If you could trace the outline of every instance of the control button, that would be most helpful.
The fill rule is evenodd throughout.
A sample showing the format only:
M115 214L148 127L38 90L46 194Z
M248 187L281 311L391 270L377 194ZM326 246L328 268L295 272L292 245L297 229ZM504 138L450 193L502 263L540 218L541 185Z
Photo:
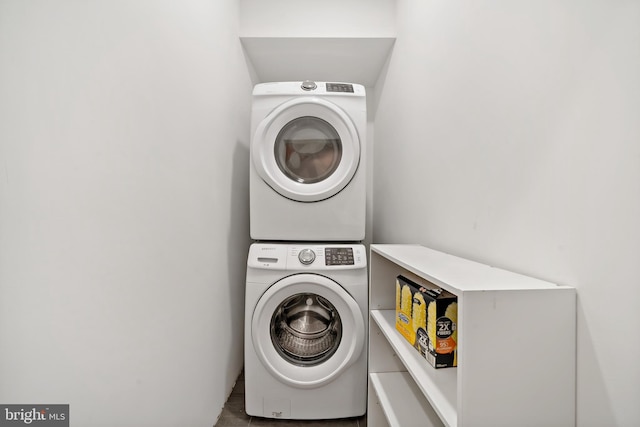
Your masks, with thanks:
M317 87L316 83L314 81L306 80L302 82L301 88L304 90L308 91L315 90Z
M298 257L299 260L302 264L307 265L313 263L316 257L315 253L310 249L304 249L299 252Z
M349 84L331 83L326 83L326 88L327 92L339 92L350 93L354 93L354 90L353 85Z

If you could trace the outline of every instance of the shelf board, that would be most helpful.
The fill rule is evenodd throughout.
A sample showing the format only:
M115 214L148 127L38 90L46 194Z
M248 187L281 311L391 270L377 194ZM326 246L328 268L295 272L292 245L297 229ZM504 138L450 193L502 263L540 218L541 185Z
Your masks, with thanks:
M372 373L369 375L373 388L378 396L378 400L389 425L392 427L411 427L442 426L442 422L424 397L409 373L405 372L391 372L387 373Z
M240 40L246 54L255 71L259 83L265 82L306 80L348 82L361 84L367 87L374 87L395 42L395 37L251 37L241 36Z
M371 251L382 255L401 267L459 296L463 292L502 290L529 290L552 289L568 289L562 286L472 261L417 245L371 244Z
M409 372L421 392L429 402L446 426L451 427L457 426L457 368L451 368L435 369L395 330L395 310L371 310L371 316L378 326L397 355Z

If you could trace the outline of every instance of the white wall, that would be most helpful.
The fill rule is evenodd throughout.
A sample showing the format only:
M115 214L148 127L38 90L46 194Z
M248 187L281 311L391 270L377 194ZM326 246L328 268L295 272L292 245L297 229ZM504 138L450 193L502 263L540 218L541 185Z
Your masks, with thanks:
M302 0L240 0L241 8L241 16L240 31L243 36L282 37L377 37L391 36L395 34L395 0Z
M191 0L178 2L145 0L108 2L3 0L0 4L0 310L0 403L70 403L72 426L212 426L242 366L242 338L244 279L248 238L248 133L251 84L238 39L238 1Z
M377 86L379 105L375 122L374 187L374 242L415 242L483 262L578 288L577 418L579 427L640 426L640 343L634 331L640 326L640 272L638 261L640 250L640 35L640 3L636 1L576 0L526 2L502 1L420 1L398 0L398 37L389 66Z

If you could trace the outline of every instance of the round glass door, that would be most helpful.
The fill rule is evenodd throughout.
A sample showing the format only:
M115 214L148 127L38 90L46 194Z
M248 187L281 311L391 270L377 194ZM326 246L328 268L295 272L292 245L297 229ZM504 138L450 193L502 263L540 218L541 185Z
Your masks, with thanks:
M342 335L342 326L340 317L335 307L326 299L316 294L310 293L301 293L289 297L278 306L272 318L270 330L272 343L281 356L293 364L303 366L309 366L321 363L332 356L339 346Z
M297 98L284 103L275 109L259 123L254 133L251 148L253 164L258 175L273 189L284 197L301 202L313 202L327 199L341 191L351 180L358 169L360 158L360 142L357 130L349 116L338 106L321 98Z
M327 383L336 378L357 360L364 350L365 331L364 326L364 314L355 300L338 284L327 277L316 274L302 273L285 277L269 287L256 303L251 322L251 336L254 349L261 363L270 374L285 384L301 388L313 388Z
M315 183L323 180L334 173L340 163L342 155L342 145L339 134L330 124L323 120L315 117L301 117L291 121L284 126L277 136L274 147L274 156L279 169L288 177L297 182L305 184Z

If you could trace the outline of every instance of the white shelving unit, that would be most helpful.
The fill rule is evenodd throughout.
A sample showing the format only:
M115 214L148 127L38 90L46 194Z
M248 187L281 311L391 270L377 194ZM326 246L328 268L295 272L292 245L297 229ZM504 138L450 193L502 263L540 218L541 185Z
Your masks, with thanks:
M576 293L574 288L558 285L460 258L417 245L371 245L370 264L369 395L368 400L368 427L446 426L450 427L547 426L575 426ZM434 369L395 329L395 278L400 274L417 281L427 280L458 296L458 367Z

